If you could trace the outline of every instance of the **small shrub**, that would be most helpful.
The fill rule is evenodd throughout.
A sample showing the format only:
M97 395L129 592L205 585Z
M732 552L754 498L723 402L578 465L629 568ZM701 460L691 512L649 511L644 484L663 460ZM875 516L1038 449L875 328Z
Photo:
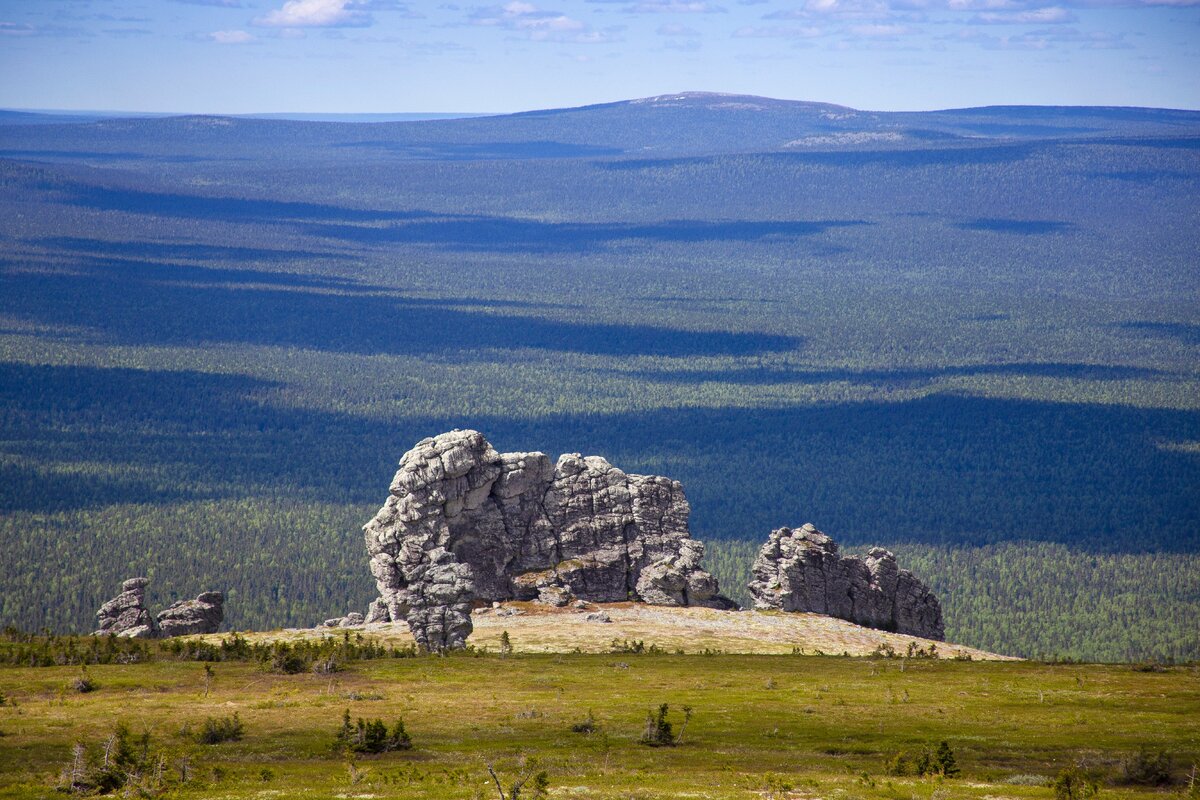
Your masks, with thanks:
M539 765L536 760L531 759L524 765L527 771L524 777L513 781L506 790L501 778L491 763L487 765L488 772L492 778L498 793L500 800L520 800L524 798L531 800L541 800L547 796L550 783L547 771L539 770Z
M1005 779L1006 784L1018 786L1037 786L1044 787L1050 784L1049 779L1042 775L1026 774L1014 774Z
M59 785L61 790L75 794L108 794L121 789L141 795L153 794L161 790L161 770L152 770L152 763L157 760L161 762L161 756L150 751L150 733L144 733L135 739L126 725L118 722L99 748L91 748L81 742L73 747L70 762L61 774Z
M645 728L639 742L648 746L673 746L675 742L672 726L667 717L669 710L669 704L663 703L656 712L652 711L648 712Z
M264 767L259 771L259 777L262 782L269 782L273 780L276 774L271 769Z
M312 667L313 674L324 675L331 674L342 671L344 667L341 661L335 655L330 657L317 660Z
M937 774L947 778L953 778L960 774L960 770L957 765L955 756L947 741L942 740L939 745L935 754L934 759Z
M589 710L587 717L583 720L572 725L570 731L580 734L589 735L597 731L599 726L591 710Z
M1099 792L1099 786L1095 779L1088 775L1075 765L1060 771L1051 785L1056 800L1085 800L1096 796Z
M927 747L914 756L904 752L898 752L885 762L884 769L886 774L894 776L938 776L949 778L957 777L960 773L953 750L946 741L941 741L935 751Z
M281 647L274 648L270 660L270 670L277 673L288 674L297 674L308 671L310 667L310 661L304 654L293 650L285 644Z
M1171 758L1164 750L1154 753L1144 747L1135 754L1123 760L1121 766L1120 782L1129 785L1160 786L1168 785L1171 779Z
M348 708L344 713L341 727L335 737L334 750L352 753L367 753L371 754L412 749L411 736L406 732L403 720L398 720L390 732L381 719L367 721L358 717L356 724L352 724Z
M764 796L765 800L782 800L790 796L794 788L792 783L779 775L769 773L764 778L762 793Z
M213 745L228 741L240 741L244 734L244 727L236 711L232 717L215 718L207 717L199 732L195 734L195 741L200 744Z
M500 654L504 656L510 655L513 651L513 648L510 636L507 630L503 631L502 632L499 645L500 649Z
M87 670L86 666L81 667L80 675L71 680L67 685L71 690L80 693L89 693L98 689L100 685L92 679Z
M898 752L886 761L884 767L884 771L887 775L899 777L911 775L915 773L915 767L910 758L906 753Z

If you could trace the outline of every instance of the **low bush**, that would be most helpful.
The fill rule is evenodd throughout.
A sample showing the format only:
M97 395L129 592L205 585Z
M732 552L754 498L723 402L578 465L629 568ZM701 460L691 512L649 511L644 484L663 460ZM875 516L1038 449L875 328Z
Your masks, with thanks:
M1086 800L1099 794L1099 785L1095 778L1085 772L1077 766L1071 766L1059 772L1051 784L1056 800Z
M334 750L340 752L374 754L408 749L412 747L411 737L406 731L402 720L398 720L390 732L384 722L380 719L368 721L358 717L356 724L352 724L348 708L344 713L341 727L335 737Z
M591 710L589 710L587 717L581 721L576 723L571 726L571 732L588 735L597 731L599 726Z
M682 742L686 727L692 716L692 708L688 706L682 706L684 717L678 735L674 734L672 723L668 719L669 705L664 703L655 711L649 711L647 717L646 724L639 742L644 745L656 747L661 746L672 746Z
M1171 780L1171 757L1164 751L1152 752L1146 748L1142 748L1136 753L1122 760L1119 781L1127 785L1162 786L1169 784Z
M67 685L71 690L80 693L89 693L99 688L99 684L94 681L89 674L85 666L81 667L80 675L71 680Z
M925 746L916 756L905 752L898 752L885 762L884 769L886 774L894 776L938 776L952 779L960 774L955 755L947 741L941 741L935 750Z
M244 734L244 726L236 712L230 717L216 718L208 717L200 730L194 737L198 744L213 745L228 741L240 741Z

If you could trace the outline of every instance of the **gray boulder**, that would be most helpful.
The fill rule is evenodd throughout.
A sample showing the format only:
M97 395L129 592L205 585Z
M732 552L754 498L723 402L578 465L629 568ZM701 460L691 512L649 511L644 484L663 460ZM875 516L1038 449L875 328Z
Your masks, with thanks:
M132 638L152 638L158 634L155 622L145 604L145 588L149 582L148 578L138 577L125 580L122 585L122 591L119 595L103 604L97 612L98 628L93 635L115 635Z
M598 602L636 600L667 605L702 605L727 609L733 604L719 594L716 580L700 567L704 545L690 538L687 526L689 507L680 484L664 477L628 475L598 456L562 455L555 464L543 453L497 453L479 432L458 430L423 440L403 456L384 505L364 529L372 572L391 621L406 620L419 646L432 651L462 647L471 630L470 611L476 601L535 600L556 604L577 598Z
M942 641L945 636L941 607L937 597L909 571L899 569L893 553L880 548L872 548L865 558L839 555L837 543L809 523L798 529L781 528L773 531L756 559L748 588L756 608L819 613L840 618L864 626Z
M203 592L196 599L176 602L157 615L157 625L163 637L216 633L223 619L223 594L219 592Z
M390 614L387 605L381 598L377 598L369 604L367 613L364 622L368 624L391 622Z

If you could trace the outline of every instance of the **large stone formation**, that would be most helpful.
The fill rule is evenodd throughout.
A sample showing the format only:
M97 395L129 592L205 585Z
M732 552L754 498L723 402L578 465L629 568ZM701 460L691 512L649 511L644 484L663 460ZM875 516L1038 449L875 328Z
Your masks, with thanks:
M135 577L124 581L119 595L103 604L97 612L98 627L94 635L115 635L132 638L151 638L157 636L158 631L154 620L145 604L145 588L150 581L144 577Z
M156 638L217 632L223 619L223 595L219 592L203 592L195 600L179 601L153 617L145 604L145 589L149 582L148 578L138 577L123 581L121 594L101 606L97 613L99 626L94 635L113 635L132 638Z
M157 622L161 636L168 637L197 634L205 634L217 632L223 619L223 596L221 592L210 591L202 593L194 600L177 601L157 615Z
M892 553L879 547L871 549L865 559L839 555L837 543L810 524L797 529L781 528L773 531L756 559L748 588L756 608L817 613L836 617L869 627L942 641L945 636L941 608L937 597L909 571L899 569Z
M567 454L552 463L544 453L497 453L480 432L458 430L423 440L403 456L384 506L364 528L372 572L381 595L368 612L367 621L406 621L419 646L435 652L463 646L472 628L469 614L475 601L536 600L561 605L573 597L599 602L635 600L664 605L728 608L734 605L719 594L717 581L699 565L705 548L688 533L689 507L680 483L663 477L628 475L601 458Z

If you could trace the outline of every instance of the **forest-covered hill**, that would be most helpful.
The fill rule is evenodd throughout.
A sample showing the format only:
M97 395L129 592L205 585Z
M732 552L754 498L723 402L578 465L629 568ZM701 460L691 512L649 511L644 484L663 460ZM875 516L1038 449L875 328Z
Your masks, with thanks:
M188 118L0 126L0 542L0 622L88 631L92 610L133 572L151 574L157 602L223 588L233 627L309 624L372 597L359 530L383 499L398 456L420 438L455 426L481 429L500 449L598 453L624 468L680 478L693 504L692 527L729 577L771 528L811 521L849 546L894 546L945 597L949 638L993 650L1110 659L1199 658L1200 524L1200 114L1138 109L985 109L887 116L820 105L695 95L669 100L481 119L365 124Z

